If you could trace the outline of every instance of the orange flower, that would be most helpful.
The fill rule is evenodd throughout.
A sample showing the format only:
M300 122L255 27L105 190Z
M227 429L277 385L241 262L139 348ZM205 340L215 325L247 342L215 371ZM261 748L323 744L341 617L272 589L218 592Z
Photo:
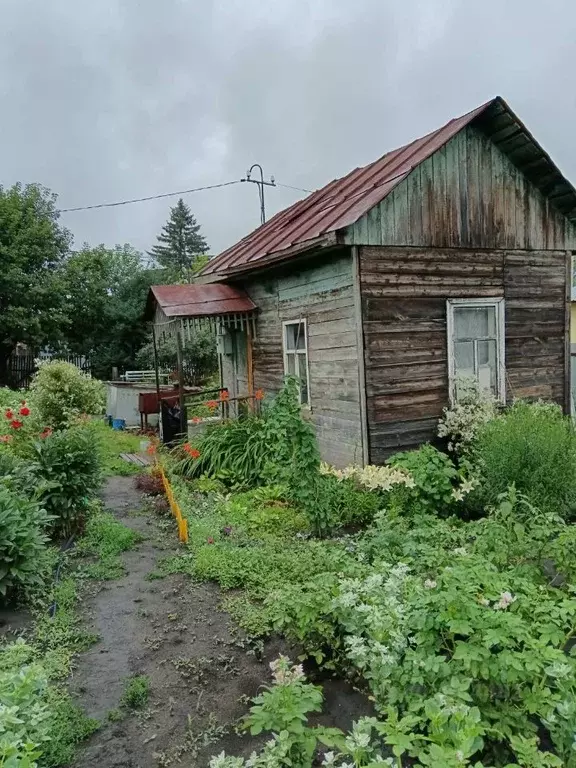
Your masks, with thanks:
M218 404L216 400L211 400L206 402L206 406L211 410L215 410L218 406Z
M254 396L256 400L263 400L265 395L265 394L263 389L257 389Z
M186 443L183 447L184 450L191 458L196 459L200 457L200 452L198 449L191 446L190 443Z
M200 417L196 416L195 415L192 419L192 422L195 424L199 424L202 420Z
M154 444L151 444L147 447L146 452L151 455L155 454L156 450Z
M53 430L50 427L46 427L40 434L40 439L44 439L52 435Z
M224 390L223 389L220 393L220 399L223 403L224 402L229 400L229 395L228 391Z

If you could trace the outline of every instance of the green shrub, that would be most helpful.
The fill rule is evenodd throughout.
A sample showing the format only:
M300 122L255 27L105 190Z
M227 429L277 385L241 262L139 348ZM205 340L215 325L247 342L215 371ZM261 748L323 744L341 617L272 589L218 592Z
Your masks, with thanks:
M395 492L406 498L409 506L418 511L439 514L444 514L450 510L455 500L454 491L456 482L460 477L457 470L449 457L429 444L425 444L417 450L395 454L388 463L395 467L403 468L409 472L414 482L412 487L405 486Z
M33 379L31 386L34 403L39 412L39 417L46 425L59 429L69 426L83 414L96 415L103 413L105 405L105 394L103 384L85 374L77 366L64 361L54 360L40 363L39 369Z
M100 479L100 469L98 455L89 429L78 426L55 433L30 445L30 457L35 463L37 477L46 484L40 491L40 500L53 520L52 525L53 536L67 536L83 527L90 497L99 485Z
M46 575L44 565L46 561L45 555L48 538L44 532L48 522L45 511L38 503L29 500L19 493L0 483L0 594L5 597L12 595L15 590L25 590L43 582Z
M576 512L576 432L570 418L563 416L559 407L549 404L537 403L533 404L519 401L503 414L485 425L479 433L474 445L482 478L482 484L477 494L484 505L494 505L499 495L505 492L512 485L540 509L556 513L568 520L574 519Z

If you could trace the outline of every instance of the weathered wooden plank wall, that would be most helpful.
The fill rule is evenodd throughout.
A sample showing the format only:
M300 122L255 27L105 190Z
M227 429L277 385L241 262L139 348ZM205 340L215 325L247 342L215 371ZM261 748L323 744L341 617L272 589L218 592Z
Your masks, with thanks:
M259 308L257 335L253 342L254 384L272 395L280 389L283 379L282 321L307 319L310 381L310 392L312 415L323 459L339 466L362 462L362 455L356 323L354 317L354 302L352 260L347 248L344 255L333 256L328 260L319 261L285 275L279 274L242 284Z
M563 250L576 249L576 228L534 187L493 142L473 126L468 126L431 157L412 171L406 180L380 203L347 230L344 242L353 245L385 245L537 250Z
M420 443L434 439L438 419L448 402L448 376L446 322L446 300L450 298L505 297L507 397L543 398L564 404L565 307L566 255L562 253L449 249L424 250L415 248L363 247L360 251L360 281L364 327L368 423L371 463L381 463L393 452L417 447Z

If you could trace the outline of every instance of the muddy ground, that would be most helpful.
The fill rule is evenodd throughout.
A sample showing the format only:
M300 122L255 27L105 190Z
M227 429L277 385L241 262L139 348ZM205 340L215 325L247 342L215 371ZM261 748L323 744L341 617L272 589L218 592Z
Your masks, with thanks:
M151 580L147 576L157 570L158 560L178 550L174 532L152 515L140 512L143 504L132 478L110 478L104 491L104 502L121 522L143 534L144 541L122 557L127 572L123 578L103 584L101 589L85 601L86 628L100 636L100 641L79 658L69 687L87 714L104 722L100 730L79 750L74 768L161 768L180 764L191 768L208 766L210 756L224 750L230 754L247 755L261 743L249 736L238 736L234 726L248 710L248 702L270 678L268 663L286 648L279 639L266 644L263 658L259 660L219 607L221 592L214 584L194 585L188 577L177 575ZM324 683L325 704L321 724L348 728L353 720L371 711L366 700L342 681L330 680ZM151 683L150 699L142 711L129 713L118 721L109 721L108 713L119 708L127 677L147 674Z

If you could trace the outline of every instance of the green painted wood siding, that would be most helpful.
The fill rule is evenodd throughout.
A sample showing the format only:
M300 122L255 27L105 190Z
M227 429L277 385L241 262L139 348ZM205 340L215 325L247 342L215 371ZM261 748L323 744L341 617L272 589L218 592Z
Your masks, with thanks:
M314 424L323 460L339 466L362 462L359 375L352 262L347 248L347 255L338 255L278 274L244 283L243 286L258 307L257 333L253 346L254 385L271 395L281 388L284 375L283 362L282 323L305 318L307 322L310 383L311 417Z
M419 166L387 197L346 230L344 242L351 245L380 245L542 250L576 250L576 228L561 214L547 200L491 141L472 126L468 126L431 157Z

